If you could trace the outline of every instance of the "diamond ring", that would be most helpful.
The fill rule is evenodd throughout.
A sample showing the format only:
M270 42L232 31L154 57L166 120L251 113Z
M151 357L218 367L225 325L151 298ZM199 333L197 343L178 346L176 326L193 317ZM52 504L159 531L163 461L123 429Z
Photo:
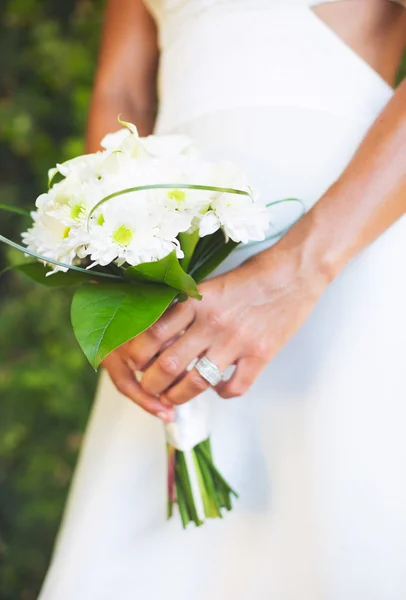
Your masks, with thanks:
M223 379L223 374L217 366L205 356L204 356L198 360L199 361L195 364L195 368L204 379L213 387L219 384Z

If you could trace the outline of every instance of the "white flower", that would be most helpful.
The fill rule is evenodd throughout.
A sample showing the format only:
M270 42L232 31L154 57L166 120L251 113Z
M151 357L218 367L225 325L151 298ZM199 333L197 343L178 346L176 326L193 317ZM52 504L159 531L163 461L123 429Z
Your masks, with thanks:
M72 264L76 256L75 245L71 236L71 230L56 219L46 215L40 215L37 213L32 213L34 223L32 227L26 232L22 234L22 239L29 249L48 258L69 264ZM55 265L53 272L60 271L67 271L67 268Z
M236 242L248 243L250 241L263 241L270 222L270 216L269 212L264 205L255 203L251 197L240 195L224 193L212 202L210 210L201 218L199 229L199 233L201 237L212 234L220 228L222 228L226 236Z
M201 216L199 222L195 218L195 223L199 230L199 235L203 237L214 233L220 228L224 231L226 239L231 238L234 242L262 241L265 237L265 233L269 225L269 215L265 207L254 201L248 183L246 172L230 161L223 161L212 165L210 184L217 187L247 192L250 195L243 195L234 193L220 192L212 194L210 206Z
M51 180L58 171L63 177L67 178L69 175L74 174L77 179L81 181L86 181L100 178L103 160L105 162L106 155L102 152L98 152L96 153L79 156L64 162L56 165L56 168L49 171L49 176Z
M101 140L100 145L105 149L111 151L109 152L114 152L121 149L123 142L131 135L131 131L127 128L123 128L111 133L109 133Z
M126 126L115 132L107 134L101 141L101 146L106 150L110 152L121 152L136 158L144 158L147 156L159 158L171 158L186 154L192 155L198 153L192 141L189 137L182 135L164 135L158 136L152 135L142 138L139 137L137 129L133 124L121 121L118 122Z
M124 206L121 201L119 208L108 205L103 213L103 221L99 226L92 225L89 235L89 241L86 251L92 261L92 266L96 264L107 265L114 261L120 266L125 262L134 266L144 262L151 262L163 258L175 249L179 258L184 257L176 237L179 232L179 226L187 228L188 223L181 223L176 215L166 215L162 212L154 214L145 209L145 204L139 200L140 204L135 211L132 205Z
M251 196L194 188L193 186L206 186L249 190L246 173L237 166L227 161L215 163L202 160L189 137L176 135L139 137L135 125L119 121L125 127L108 135L102 140L103 151L75 158L57 166L50 174L60 173L65 178L37 199L33 225L23 236L24 241L36 252L68 264L76 260L90 259L93 263L105 266L113 262L119 265L126 263L132 265L159 260L175 249L179 259L183 256L178 239L180 232L199 230L200 236L210 235L221 228L226 237L238 242L263 240L270 219L264 206L254 201ZM152 186L147 190L133 190L144 186Z

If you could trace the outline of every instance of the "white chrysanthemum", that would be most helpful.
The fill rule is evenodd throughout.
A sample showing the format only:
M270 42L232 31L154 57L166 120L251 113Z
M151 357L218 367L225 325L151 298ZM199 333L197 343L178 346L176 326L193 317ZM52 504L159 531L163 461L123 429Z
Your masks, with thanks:
M263 240L270 220L265 207L252 201L251 197L220 192L213 190L197 190L186 187L195 185L248 190L246 173L231 162L212 163L202 159L188 137L175 135L140 138L134 125L123 122L124 128L105 137L102 141L103 151L78 157L57 166L50 174L61 173L65 178L37 199L33 227L23 236L26 243L37 252L69 264L76 259L90 258L94 264L107 265L112 262L135 265L160 259L175 249L179 258L183 255L177 238L180 232L198 230L201 236L209 235L221 228L227 237L239 242ZM142 186L153 186L147 191L120 192ZM160 183L171 187L153 188ZM102 204L101 200L114 196Z
M166 135L156 136L152 135L142 138L138 136L137 128L131 123L122 122L125 127L113 133L108 134L101 140L101 146L109 152L119 152L130 155L134 158L144 158L148 156L159 158L171 158L179 156L183 154L194 154L197 152L192 141L189 137L182 135Z
M236 242L246 243L250 241L261 241L265 239L265 234L269 226L270 216L265 206L256 201L250 196L231 193L219 193L212 194L210 207L201 215L200 219L195 219L194 223L199 229L199 233L201 237L213 234L220 228L224 231L226 238L230 238ZM250 192L247 175L240 167L229 161L223 161L212 165L210 184L219 187Z
M100 143L101 147L111 152L116 152L114 151L120 150L123 143L132 133L128 128L123 128L116 131L108 134L104 136Z
M102 152L97 152L97 153L79 156L60 164L58 163L55 168L49 170L48 174L50 182L58 172L59 173L66 178L75 173L75 177L81 181L87 181L99 178L100 176L100 171L104 169L102 165L105 160L106 154Z
M84 228L87 224L87 219L91 210L105 195L105 190L96 184L88 183L84 183L79 187L72 189L72 193L68 195L66 194L64 202L59 202L49 203L42 208L43 212L52 216L71 228ZM61 196L60 191L56 197Z
M93 264L107 265L114 261L120 266L125 262L133 266L146 262L156 261L166 256L175 249L178 257L182 259L183 255L176 237L180 231L185 231L191 222L178 214L166 214L161 211L154 213L145 209L144 200L137 199L140 204L135 210L130 201L126 207L121 201L119 209L111 204L105 208L100 224L91 226L86 252Z
M212 202L210 210L201 218L199 229L199 233L201 237L212 234L220 228L224 231L226 238L230 238L236 242L248 243L250 241L263 241L270 222L270 216L268 211L265 206L254 202L252 198L246 196L224 193Z
M185 213L191 218L199 216L209 209L211 202L215 195L212 191L191 189L186 186L188 185L203 184L209 180L211 164L200 161L185 159L187 160L170 161L161 163L160 174L157 182L166 183L181 184L170 188L156 191L156 197L167 210Z
M40 215L37 213L32 213L34 223L32 227L26 232L22 234L22 238L29 250L46 257L55 260L71 265L76 257L75 243L71 235L71 230L58 220L46 215ZM68 271L66 267L55 266L52 272L61 271Z

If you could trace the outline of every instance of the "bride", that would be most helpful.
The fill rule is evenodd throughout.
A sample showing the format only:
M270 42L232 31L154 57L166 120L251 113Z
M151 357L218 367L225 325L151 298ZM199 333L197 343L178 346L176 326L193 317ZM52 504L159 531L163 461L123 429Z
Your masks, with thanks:
M190 135L208 157L231 159L245 167L253 183L269 201L293 195L304 200L308 213L277 244L236 251L216 276L202 285L203 302L190 300L173 308L154 327L108 356L51 567L40 600L223 600L228 597L238 600L403 600L406 596L406 388L405 365L406 327L406 84L392 87L406 40L405 0L350 0L324 3L304 0L149 0L109 0L89 122L88 149L95 152L103 135L117 128L117 115L136 123L141 134L175 132ZM165 521L165 455L161 420L172 420L174 408L204 391L212 405L212 438L216 462L240 495L232 512L199 528L182 529L179 518ZM194 369L184 375L186 367L195 356L205 356L221 371L235 363L234 375L214 388ZM136 369L144 370L142 385L133 377Z

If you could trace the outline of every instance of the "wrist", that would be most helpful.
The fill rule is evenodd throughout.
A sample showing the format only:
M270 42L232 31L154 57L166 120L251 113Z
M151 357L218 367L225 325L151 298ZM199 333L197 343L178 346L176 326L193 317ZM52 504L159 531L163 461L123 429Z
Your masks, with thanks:
M289 280L297 282L306 287L310 295L319 296L340 272L343 267L343 256L336 248L334 230L334 219L332 223L323 212L319 210L319 204L312 208L277 244L253 257L247 262L256 273L257 279L261 281L262 286L266 287L268 282L274 287L275 273L278 273L282 281Z

